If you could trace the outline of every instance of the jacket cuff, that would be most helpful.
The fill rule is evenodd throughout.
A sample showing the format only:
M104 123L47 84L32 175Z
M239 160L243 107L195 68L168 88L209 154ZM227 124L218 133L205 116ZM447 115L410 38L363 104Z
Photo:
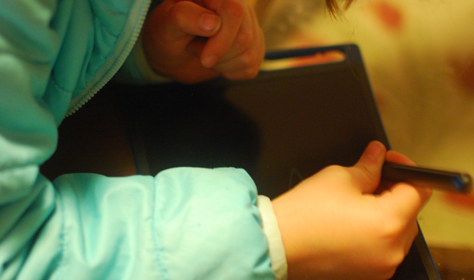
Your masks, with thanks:
M119 83L134 84L144 85L149 84L163 83L173 81L166 77L157 74L151 67L148 63L143 48L143 37L144 36L140 35L132 51L128 57L119 71L114 78L114 81Z
M271 267L275 274L275 280L287 280L287 264L286 257L281 235L276 217L274 213L273 206L270 199L267 196L259 195L257 199L257 206L261 214L263 227L263 230L267 238L269 247L269 253L271 260Z

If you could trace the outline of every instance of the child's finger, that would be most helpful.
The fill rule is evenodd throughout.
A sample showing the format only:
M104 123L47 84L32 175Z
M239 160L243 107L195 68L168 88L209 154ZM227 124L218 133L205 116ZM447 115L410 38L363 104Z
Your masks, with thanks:
M264 57L265 47L263 32L258 24L255 14L251 9L247 9L247 15L242 24L236 39L230 50L213 68L221 73L226 79L239 80L252 78L257 75Z
M359 180L355 185L359 187L361 192L365 194L372 193L376 190L380 182L382 166L385 160L385 156L386 152L385 146L381 143L377 141L372 141L367 147L359 160L351 169L354 174L354 180Z
M385 205L394 216L399 218L399 221L404 221L408 223L415 221L419 213L427 202L431 196L431 190L422 188L417 188L409 184L405 183L395 183L390 189L385 191L380 194L379 200L381 204Z
M393 150L387 152L386 159L388 161L397 163L411 165L415 165L415 163L410 159L406 156L395 151L391 151Z
M207 8L216 12L220 17L222 21L220 29L214 36L210 37L201 55L201 61L204 67L211 68L223 57L228 53L234 43L243 21L246 12L244 4L240 1L236 0L205 0L204 2Z
M212 11L205 8L191 1L180 1L171 8L168 14L169 18L168 35L176 37L180 37L184 35L190 35L204 37L210 37L217 33L221 26L221 18Z
M427 202L431 196L433 190L425 188L418 188L414 186L404 183L399 183L393 185L387 193L388 194L393 194L395 199L394 201L399 203L402 206L406 206L404 210L408 215L412 214L411 218L415 218L418 213L423 207ZM416 165L413 161L404 155L399 153L395 151L388 151L386 155L386 160L392 162L403 164L412 165Z

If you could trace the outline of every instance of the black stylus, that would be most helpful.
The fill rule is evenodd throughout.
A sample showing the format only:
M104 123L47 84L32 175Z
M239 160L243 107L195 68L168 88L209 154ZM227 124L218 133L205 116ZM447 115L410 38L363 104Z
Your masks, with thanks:
M421 187L429 187L435 189L454 192L469 193L472 188L472 179L470 175L466 173L454 172L433 169L406 165L389 162L385 162L382 171L382 180L393 182L404 182Z

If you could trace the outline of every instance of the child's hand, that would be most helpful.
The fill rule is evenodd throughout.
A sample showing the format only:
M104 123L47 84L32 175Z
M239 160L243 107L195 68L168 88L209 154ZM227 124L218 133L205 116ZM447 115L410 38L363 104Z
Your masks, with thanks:
M306 275L318 279L389 279L407 254L418 231L416 219L417 215L432 194L430 189L420 189L404 183L381 185L386 189L379 194L373 194L379 186L382 166L385 159L403 164L414 164L409 159L398 153L391 151L387 152L380 142L372 142L354 167L348 168L335 166L329 167L309 178L293 189L272 201L282 235L288 263L289 279L305 279Z
M235 80L252 78L256 76L264 56L264 42L263 33L258 23L252 7L244 0L165 0L151 13L144 27L144 50L149 63L156 72L182 82L189 83L201 82L221 75L226 78Z

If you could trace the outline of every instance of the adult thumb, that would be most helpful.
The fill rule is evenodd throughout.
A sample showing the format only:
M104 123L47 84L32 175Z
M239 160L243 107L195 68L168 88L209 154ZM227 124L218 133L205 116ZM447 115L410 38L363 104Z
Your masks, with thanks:
M378 187L381 179L381 173L383 164L385 160L386 150L385 146L381 142L377 141L372 141L366 148L364 152L357 163L352 167L356 170L353 170L357 173L356 178L361 181L355 185L359 186L362 193L374 193Z

